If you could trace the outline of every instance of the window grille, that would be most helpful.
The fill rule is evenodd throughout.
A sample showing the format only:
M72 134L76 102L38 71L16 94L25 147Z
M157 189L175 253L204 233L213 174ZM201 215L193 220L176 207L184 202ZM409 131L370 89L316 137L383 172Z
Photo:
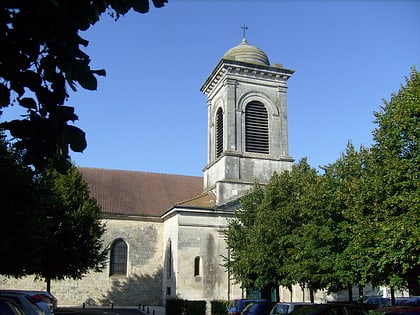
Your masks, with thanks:
M127 265L128 247L125 241L121 239L116 239L118 240L115 240L111 247L110 264L110 275L126 275L127 271Z
M246 107L245 112L245 149L247 152L251 152L269 154L269 139L268 116L267 111L265 107L262 103L255 101L249 103Z
M223 113L222 108L220 108L217 110L216 117L216 158L217 158L222 155L223 149Z

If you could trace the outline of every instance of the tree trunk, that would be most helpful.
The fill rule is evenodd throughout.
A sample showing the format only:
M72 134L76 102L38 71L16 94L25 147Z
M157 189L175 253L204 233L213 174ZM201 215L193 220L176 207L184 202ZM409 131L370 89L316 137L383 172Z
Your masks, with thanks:
M262 299L266 299L271 301L271 286L267 286L262 289L261 290L261 297Z
M363 287L364 286L358 285L358 300L359 298L358 302L361 303L363 303L364 298Z
M46 291L50 293L51 293L51 280L52 279L48 278L46 280L46 287L47 285Z
M280 301L280 293L279 286L275 286L275 290L276 294L275 301Z
M304 288L305 290L305 285L306 284L302 283L300 285L302 292L302 302L305 302L305 295Z
M352 292L352 284L348 284L347 286L348 292L348 296L349 302L352 302L353 301Z
M391 304L394 305L395 305L395 292L393 287L390 288L391 298Z
M314 303L314 291L312 287L309 288L310 296L310 302L313 303Z
M294 301L293 300L293 290L292 286L288 286L288 289L290 293L290 302Z

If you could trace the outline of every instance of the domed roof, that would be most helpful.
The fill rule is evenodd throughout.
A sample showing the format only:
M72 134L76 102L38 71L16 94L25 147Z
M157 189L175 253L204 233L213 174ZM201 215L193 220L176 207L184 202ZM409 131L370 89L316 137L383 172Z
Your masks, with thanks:
M246 39L244 38L240 44L232 48L226 52L222 58L232 60L246 62L256 64L270 66L269 60L266 54L260 49L252 45L248 44Z

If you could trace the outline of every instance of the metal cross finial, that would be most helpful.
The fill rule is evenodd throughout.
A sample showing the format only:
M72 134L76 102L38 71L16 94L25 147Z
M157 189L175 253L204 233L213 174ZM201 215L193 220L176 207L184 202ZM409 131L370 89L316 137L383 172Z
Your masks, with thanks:
M240 28L243 29L243 38L246 39L246 31L248 28L245 24Z

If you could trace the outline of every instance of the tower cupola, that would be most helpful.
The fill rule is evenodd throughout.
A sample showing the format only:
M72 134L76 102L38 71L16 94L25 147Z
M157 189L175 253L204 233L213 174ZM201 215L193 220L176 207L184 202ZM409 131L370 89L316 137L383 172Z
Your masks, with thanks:
M246 39L244 38L240 44L232 48L226 52L222 58L223 59L245 62L254 64L258 64L268 66L270 65L269 60L266 54L260 49L254 46L248 44Z

